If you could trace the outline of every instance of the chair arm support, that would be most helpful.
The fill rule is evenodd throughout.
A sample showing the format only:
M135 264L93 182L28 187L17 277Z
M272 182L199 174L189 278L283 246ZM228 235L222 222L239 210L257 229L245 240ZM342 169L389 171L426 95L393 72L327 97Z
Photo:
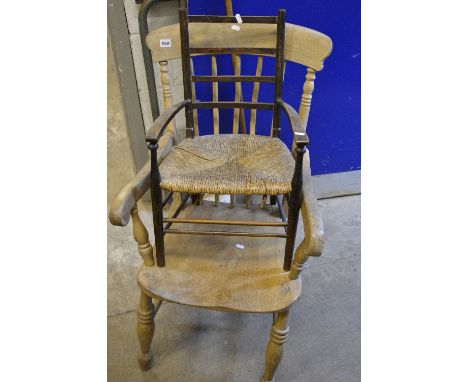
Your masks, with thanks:
M157 143L163 134L165 130L169 124L179 111L187 105L192 102L189 100L185 100L168 108L155 120L150 128L147 133L146 137L146 141L149 142Z
M317 257L321 255L324 247L324 233L323 224L316 197L313 190L312 177L310 171L310 160L307 150L304 156L303 177L303 198L301 208L301 212L303 220L304 230L304 239L296 250L289 276L290 279L297 279L309 256Z
M127 225L130 219L130 212L137 202L145 193L150 188L150 173L151 167L149 159L142 168L130 182L122 188L110 205L109 217L111 224L118 226L123 226ZM160 149L158 152L158 161L161 162L167 155L173 147L173 137L169 135L164 135L160 140Z
M297 146L305 146L309 144L309 139L306 133L305 127L303 126L295 109L291 106L282 100L278 100L279 104L286 114L289 120L293 133L294 141Z

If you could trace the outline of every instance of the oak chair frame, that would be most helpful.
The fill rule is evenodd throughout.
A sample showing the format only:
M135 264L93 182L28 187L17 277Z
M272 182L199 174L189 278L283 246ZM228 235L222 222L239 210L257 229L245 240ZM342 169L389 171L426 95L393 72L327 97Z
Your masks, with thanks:
M302 163L304 154L309 141L305 129L301 124L298 114L293 108L282 100L282 93L284 66L285 10L279 10L277 17L265 16L243 16L243 23L264 24L276 24L276 48L252 47L238 47L234 48L214 47L190 47L189 22L196 23L236 23L236 18L232 16L189 16L186 8L179 8L183 80L184 84L184 101L172 106L159 116L147 134L146 138L151 155L151 190L157 267L165 267L164 235L169 234L231 235L244 236L281 237L286 239L283 269L288 272L291 268L302 194ZM163 219L163 209L162 190L160 184L161 180L157 160L158 141L178 112L185 107L186 123L186 138L195 138L194 117L194 110L204 108L216 109L221 108L235 108L234 118L238 118L238 109L243 108L273 110L273 120L271 132L272 137L279 138L280 132L280 109L284 110L289 120L293 133L295 148L295 166L292 181L292 190L287 200L289 207L288 220L277 224L285 227L286 235L268 233L260 234L254 234L247 232L203 231L174 230L169 228L172 224L182 222L176 218L181 209L168 219ZM265 55L266 54L275 55L275 76L243 76L235 74L234 76L200 76L192 75L191 54L223 54L225 53L237 55L244 53ZM194 101L194 82L233 82L240 83L245 81L258 83L265 82L273 82L274 86L274 103L246 102L202 102ZM231 224L225 221L208 221L202 219L191 223L208 224ZM248 221L235 222L235 225L249 225ZM259 222L255 225L272 225Z
M290 105L276 98L274 106L285 111L293 131L294 141L292 152L296 159L292 183L296 182L295 191L283 198L271 196L272 202L276 203L281 216L281 222L225 221L205 219L177 218L190 196L171 192L162 200L162 190L158 187L159 179L158 166L177 143L177 136L173 119L177 113L183 109L193 108L193 124L187 123L187 135L196 134L198 129L193 91L193 87L184 86L185 100L173 105L169 82L167 60L178 56L177 49L161 52L156 45L159 34L148 35L146 42L152 52L154 62L159 62L165 111L157 118L147 134L148 144L151 153L150 160L137 174L133 180L122 189L113 202L110 209L110 220L113 225L126 226L131 218L133 225L133 234L143 261L142 269L156 269L164 265L164 257L158 256L164 243L156 234L163 238L165 233L176 233L170 231L170 226L176 222L254 226L259 225L283 227L287 230L294 219L291 214L296 214L296 231L298 214L302 213L305 234L304 239L294 252L294 239L290 250L290 259L285 255L284 268L290 281L300 280L299 276L309 256L320 256L323 248L323 227L315 196L312 191L309 157L306 147L308 139L304 129L307 124L314 86L315 72L322 69L323 61L331 52L331 42L328 37L317 32L290 24L286 24L285 58L307 66L307 71L298 114ZM155 329L154 318L163 300L170 301L145 289L140 283L141 290L137 330L140 346L139 363L143 370L150 368L153 357L151 344ZM291 303L273 310L273 322L265 360L265 368L261 382L273 381L273 377L282 357L282 347L288 336L288 317ZM155 248L150 244L148 232L138 214L137 202L150 187L157 211L153 211L154 222L164 229L155 230ZM161 27L162 33L171 35L176 43L180 37L177 36L177 25ZM178 207L171 208L174 212L170 218L162 218L162 208L172 200ZM253 101L258 95L259 78L248 78L247 80L255 81ZM240 62L234 54L233 61L236 70L235 77L240 75ZM289 203L289 214L287 223L283 207L284 199ZM238 93L239 88L236 82L236 107L240 108L242 102ZM241 128L241 132L245 133L245 124L242 128L242 113L235 113ZM213 97L217 107L217 87L213 81ZM215 129L219 129L216 108L213 112ZM201 196L195 196L191 199L196 203L203 203ZM216 76L216 60L212 60L213 76ZM212 309L232 311L225 307L219 306ZM262 60L260 55L257 67L257 77ZM250 124L255 124L255 113L252 113ZM197 80L204 81L212 80L198 76ZM250 208L250 198L246 198L246 206ZM236 311L253 312L248 308ZM215 198L215 205L219 204L219 198ZM262 208L265 201L265 195L262 200ZM304 51L304 45L310 49Z

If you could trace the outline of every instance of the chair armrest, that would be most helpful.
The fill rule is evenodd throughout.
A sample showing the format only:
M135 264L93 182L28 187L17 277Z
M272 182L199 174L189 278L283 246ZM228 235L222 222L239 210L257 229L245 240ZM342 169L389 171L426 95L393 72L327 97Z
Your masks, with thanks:
M298 278L301 271L309 256L317 257L321 255L324 247L324 232L322 219L317 200L313 189L309 155L307 149L304 155L303 174L303 198L301 206L301 214L303 219L304 231L304 239L298 247L294 255L289 278L294 280Z
M313 188L309 155L307 150L304 156L303 175L303 199L301 207L301 213L304 225L304 247L302 250L309 256L320 256L322 253L324 245L324 239L323 241L324 231L322 218L317 199Z
M169 124L178 112L187 105L192 102L189 100L185 100L168 108L155 120L150 128L147 133L146 137L146 141L149 142L157 143L163 134L165 130Z
M286 114L289 120L293 133L294 141L297 146L305 146L309 144L309 139L306 133L305 127L303 126L295 109L291 106L285 102L279 99L279 104Z
M109 217L111 224L118 226L123 226L127 225L130 219L130 212L137 202L150 187L150 175L151 167L149 159L142 168L130 182L122 188L110 205ZM160 140L160 150L158 150L158 161L161 162L167 155L173 147L173 137L169 135L163 135Z

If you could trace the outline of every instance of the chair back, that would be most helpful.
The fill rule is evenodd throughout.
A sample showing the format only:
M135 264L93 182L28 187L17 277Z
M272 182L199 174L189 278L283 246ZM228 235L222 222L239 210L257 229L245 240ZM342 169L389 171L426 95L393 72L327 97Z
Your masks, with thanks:
M323 69L323 61L331 54L332 44L330 37L314 30L285 22L285 12L280 10L277 16L242 16L242 24L237 24L237 19L232 16L202 16L188 15L186 8L179 9L180 24L168 25L151 31L146 38L146 43L152 53L153 61L159 63L163 103L164 109L172 105L172 92L175 82L170 79L168 62L172 60L182 60L184 97L192 99L193 109L186 114L186 137L199 136L198 110L208 108L213 109L213 134L220 133L220 122L219 109L233 108L232 133L248 133L252 135L256 134L257 110L273 110L271 135L279 137L279 109L276 101L282 97L281 91L286 61L305 66L306 70L298 112L303 126L307 125L314 87L315 73ZM211 56L211 75L195 75L192 57ZM219 102L219 83L235 82L234 102ZM212 102L197 102L195 83L211 83ZM232 54L233 75L218 75L219 55ZM242 57L257 55L255 75L241 75ZM274 85L274 98L272 102L259 102L260 83L270 83ZM252 95L250 102L243 102L242 82L253 82ZM271 75L262 75L266 61L271 57L275 57L275 73ZM245 108L251 109L248 130L246 125L244 112ZM240 30L230 29L236 23Z

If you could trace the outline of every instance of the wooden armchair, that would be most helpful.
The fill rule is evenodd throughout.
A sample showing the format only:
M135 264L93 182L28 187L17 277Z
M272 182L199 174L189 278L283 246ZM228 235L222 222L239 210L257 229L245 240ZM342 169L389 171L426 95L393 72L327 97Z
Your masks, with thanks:
M261 381L272 381L282 355L282 346L288 335L288 311L301 294L300 273L309 256L320 256L323 248L323 226L312 189L306 129L316 72L322 69L323 61L331 52L331 39L313 30L285 23L285 11L280 11L277 17L243 17L240 31L234 32L230 29L236 18L227 16L188 16L186 9L180 9L180 24L169 25L152 31L146 41L155 61L159 62L165 110L154 122L147 134L151 158L135 177L117 196L111 205L110 218L112 224L124 226L132 219L134 236L144 263L138 275L138 282L141 292L138 314L138 334L141 350L139 361L143 370L150 368L153 357L151 347L154 330L154 317L163 301L217 310L258 313L273 313L273 324L266 352L265 368ZM285 60L307 66L303 92L298 113L281 99L281 92ZM172 106L167 60L182 58L184 81L184 100ZM150 242L148 232L138 215L137 201L151 188L155 242L154 249ZM256 110L264 108L274 111L270 138L255 135ZM194 76L190 55L212 55L212 76ZM199 136L197 110L208 107L213 109L213 135ZM280 110L287 115L295 139L291 154L280 140ZM233 54L234 76L218 76L215 53ZM220 134L219 108L234 108L233 135ZM259 54L255 76L241 76L241 54ZM218 102L218 82L235 81L235 102ZM195 82L212 82L213 102L198 102L195 95ZM275 83L275 95L272 104L257 102L261 82ZM263 56L276 56L276 76L261 76ZM186 114L186 139L181 140L175 127L174 116L183 109ZM242 102L242 81L254 82L252 102ZM304 239L299 246L294 245L300 212L303 220ZM244 108L252 108L248 134L245 125ZM235 194L245 195L245 205L235 207ZM172 216L164 217L163 208L172 200ZM230 193L230 202L225 205L219 197ZM200 226L224 228L213 230L199 230ZM171 41L171 47L161 45L160 40ZM212 203L206 200L207 194L215 194ZM270 206L266 208L267 195L270 195ZM246 231L237 231L238 226L246 227ZM253 205L257 197L262 205ZM171 229L174 224L182 228Z

